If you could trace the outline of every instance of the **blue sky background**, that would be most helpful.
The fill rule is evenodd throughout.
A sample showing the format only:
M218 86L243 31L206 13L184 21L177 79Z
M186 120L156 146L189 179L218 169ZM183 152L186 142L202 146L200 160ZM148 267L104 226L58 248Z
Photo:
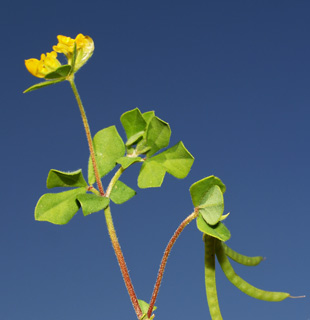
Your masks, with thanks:
M189 176L183 181L167 175L161 189L138 190L136 183L138 166L125 174L124 181L139 192L135 198L120 206L113 205L112 211L119 238L138 297L149 301L163 250L178 225L193 209L188 189L192 183L212 174L220 177L227 187L225 195L225 212L232 212L226 223L233 236L227 244L246 255L264 255L268 259L255 268L234 265L237 272L249 282L266 290L288 291L293 295L307 294L308 298L277 303L262 302L246 296L231 285L219 268L217 277L220 305L224 319L310 320L309 180L310 96L309 84L310 64L310 1L290 1L241 0L229 1L155 1L145 0L119 1L62 1L46 2L30 0L26 2L2 2L0 6L0 24L2 28L0 57L2 62L0 136L2 148L0 250L0 320L70 320L135 319L107 233L103 214L99 212L84 218L80 210L68 225L58 226L33 220L34 207L40 196L46 192L45 183L49 169L70 170L82 168L86 176L88 149L78 109L68 83L63 83L26 94L21 92L38 81L24 68L24 60L50 51L58 34L74 37L79 33L90 35L95 41L95 51L91 60L77 75L76 82L85 105L92 133L115 123L123 135L119 117L124 112L138 106L142 111L155 110L159 117L170 123L172 130L171 146L181 139L196 159ZM204 250L201 235L193 222L184 231L172 251L157 302L156 319L210 319L204 288L203 258Z

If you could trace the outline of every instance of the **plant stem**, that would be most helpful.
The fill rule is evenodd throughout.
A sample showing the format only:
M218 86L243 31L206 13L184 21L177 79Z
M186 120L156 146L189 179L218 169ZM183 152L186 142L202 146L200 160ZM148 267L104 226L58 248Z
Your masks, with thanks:
M100 192L95 188L93 186L89 186L88 188L88 192L89 191L98 196L101 196Z
M129 274L126 264L116 233L111 215L110 206L109 206L104 210L108 230L112 244L122 273L125 284L137 316L139 320L143 315L136 296ZM70 78L69 81L79 107L86 134L90 152L90 154L94 170L95 176L99 191L101 196L105 196L96 161L94 149L92 139L88 122L85 111L74 81L74 78ZM107 190L106 196L109 197L110 194L113 187L120 176L123 172L125 170L121 167L115 174L111 181Z
M132 284L126 264L116 233L113 222L110 209L109 205L104 211L108 230L112 244L118 261L124 281L134 309L139 320L141 318L143 314L140 307Z
M135 311L139 320L143 314L139 305L129 274L123 254L118 240L113 222L111 213L109 205L105 210L105 216L109 234L121 271L125 284L133 306ZM125 170L122 166L116 172L110 182L106 191L105 197L109 197L112 190L115 184L119 179L122 174Z
M123 167L120 167L116 172L110 182L107 189L106 188L106 192L105 196L109 198L110 196L110 194L115 184L118 180L122 174L125 170Z
M77 101L81 115L86 134L87 139L91 158L92 163L98 188L101 196L105 195L102 183L100 177L97 164L96 162L95 153L90 130L88 122L84 108L82 102L75 84L74 79L75 78L71 77L67 80L69 81L75 97Z
M116 233L114 226L110 209L109 205L104 211L108 230L110 237L121 271L125 284L138 319L140 319L143 315L136 296L129 274L126 264ZM125 170L121 167L116 173L110 182L106 195L104 191L97 166L92 138L88 122L84 108L80 97L75 84L73 76L68 79L69 81L79 107L86 134L90 152L94 172L100 195L109 197L110 194L113 187L123 172ZM89 190L94 192L96 191L91 189Z
M179 237L184 228L193 220L197 217L198 213L196 210L188 216L179 226L171 238L166 248L162 258L158 273L156 282L153 291L152 296L147 314L148 318L150 318L151 317L154 306L156 300L163 276L166 264L171 250L178 237Z

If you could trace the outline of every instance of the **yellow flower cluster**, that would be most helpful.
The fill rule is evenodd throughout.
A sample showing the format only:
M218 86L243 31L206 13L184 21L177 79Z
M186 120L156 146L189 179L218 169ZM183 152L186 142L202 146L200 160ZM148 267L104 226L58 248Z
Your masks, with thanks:
M89 36L85 36L82 34L78 34L75 39L61 35L57 36L58 41L57 45L53 46L53 51L46 54L42 54L40 60L36 59L31 59L25 60L25 64L28 71L33 75L40 78L44 78L48 74L55 71L60 67L61 67L61 63L57 59L57 53L62 53L66 56L69 66L73 64L74 47L76 46L76 56L73 73L75 72L83 66L88 60L92 56L94 49L94 44L93 40Z
M93 41L89 36L85 36L79 33L75 39L61 35L57 35L58 43L56 46L53 46L53 50L59 53L62 53L68 56L72 55L74 50L74 43L76 43L76 49L79 50L86 48L87 51L93 51L94 47L94 45Z
M41 58L40 60L36 59L31 59L25 60L25 64L28 71L33 75L40 78L44 78L47 74L52 72L54 71L61 66L61 64L57 59L57 53L53 51L45 54L41 54Z

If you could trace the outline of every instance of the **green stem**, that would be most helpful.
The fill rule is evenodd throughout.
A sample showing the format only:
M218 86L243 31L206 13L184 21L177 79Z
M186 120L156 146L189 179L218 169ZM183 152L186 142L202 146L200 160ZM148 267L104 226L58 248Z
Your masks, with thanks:
M136 314L139 320L141 318L143 314L139 305L138 300L133 287L129 274L123 254L118 240L114 226L110 209L110 205L104 210L107 227L110 237L121 271L126 287Z
M118 180L122 174L125 170L123 167L120 167L114 175L110 182L106 191L106 192L105 196L109 198L112 190L115 184Z
M84 108L82 102L75 84L73 76L68 79L68 81L69 81L75 97L77 101L81 115L86 134L87 139L91 158L92 163L98 188L101 196L105 195L104 191L100 177L97 164L96 162L95 153L90 130L88 122Z
M196 210L188 216L179 226L173 235L168 244L163 255L161 263L159 269L156 282L154 288L152 295L152 296L147 314L148 318L150 318L157 298L158 293L161 283L166 265L169 255L174 244L181 233L188 224L197 217L198 213L198 211Z

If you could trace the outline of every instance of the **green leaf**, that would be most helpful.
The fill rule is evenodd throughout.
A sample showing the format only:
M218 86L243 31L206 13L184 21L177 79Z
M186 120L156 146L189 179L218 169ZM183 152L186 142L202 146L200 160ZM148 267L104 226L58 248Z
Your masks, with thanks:
M136 143L142 136L146 127L146 122L143 117L139 109L137 108L136 108L134 109L126 112L122 115L120 119L123 126L125 130L127 138L126 146L129 146Z
M147 124L148 125L152 119L154 116L155 118L155 112L153 111L149 111L142 114L142 115Z
M87 186L87 183L84 178L81 169L78 170L73 172L63 172L58 170L52 169L51 169L48 175L47 182L47 188L62 187L82 187Z
M82 194L77 196L77 199L81 205L83 212L84 216L86 216L92 213L100 211L106 208L109 204L109 198L104 197L92 194L91 194L85 193L87 194Z
M167 123L155 116L151 120L147 128L146 137L146 145L152 148L147 153L148 157L154 154L159 150L164 148L168 146L169 144L171 134L171 130L169 124Z
M44 87L58 83L67 80L65 79L57 79L59 80L48 81L42 82L34 85L25 90L23 93L25 93L39 89Z
M76 41L75 43L74 41L74 46L72 58L71 63L71 69L70 74L72 74L74 72L75 66L77 55Z
M137 194L136 193L135 190L132 189L122 182L118 180L111 191L110 198L113 202L117 204L121 204L127 201Z
M140 171L138 179L138 186L141 188L160 187L163 181L166 172L167 172L177 178L181 179L186 177L189 172L194 160L193 156L187 151L182 142L179 142L174 146L159 154L153 157L146 159L143 164Z
M124 155L125 151L125 146L115 126L110 126L110 127L103 129L96 134L93 139L94 146L97 163L100 176L101 177L105 176L108 173L115 167L116 161ZM91 159L89 159L88 176L89 184L93 184L96 181Z
M65 78L70 72L71 70L71 65L64 65L58 68L54 71L50 73L47 74L44 78L48 80L53 79Z
M185 178L188 174L194 161L194 158L187 150L181 141L174 146L155 156L150 159L150 161L155 161L159 163L164 167L167 172L177 178L181 179Z
M166 171L163 166L155 161L146 161L142 164L141 169L138 178L138 186L141 188L160 187L164 179L164 178Z
M35 211L35 219L39 221L47 221L56 224L62 225L68 223L79 209L80 206L76 199L78 195L86 193L86 188L83 187L59 193L50 194L52 193L45 194L40 198L36 206Z
M224 211L224 203L223 194L219 186L217 185L213 185L213 186L209 188L207 192L204 196L199 207L199 211L206 222L210 225L214 225L218 223L221 219L222 215Z
M220 222L213 226L208 225L206 222L201 215L202 214L199 214L196 220L197 226L198 229L202 232L213 237L218 239L222 241L226 241L230 239L231 235L230 232L224 224Z
M135 150L136 154L146 154L151 148L151 147L147 145L147 142L145 138L143 138L137 145Z
M202 203L203 205L204 198L207 193L212 186L217 185L219 186L223 194L225 192L226 188L225 186L220 179L212 175L196 182L190 187L190 192L192 200L193 203L195 207L199 207Z
M151 148L151 147L147 145L146 136L146 134L147 128L149 124L153 117L155 117L155 112L153 111L149 111L142 114L143 118L146 122L146 124L147 124L144 132L143 133L142 140L141 138L138 142L137 140L137 145L135 151L136 154L146 154Z
M134 163L138 162L142 162L143 161L142 158L138 157L123 157L119 159L118 158L117 163L118 163L124 168L122 169L127 169L128 167Z
M125 145L128 147L129 147L135 144L143 137L144 131L139 131L141 132L138 132L132 136L128 139Z
M146 319L147 313L150 305L146 302L142 300L138 299L138 302L140 307L143 314L143 317L142 315L141 319L142 320ZM154 306L152 312L154 312L157 308L158 307Z
M220 221L222 221L226 219L230 214L230 212L229 212L226 214L221 216Z

